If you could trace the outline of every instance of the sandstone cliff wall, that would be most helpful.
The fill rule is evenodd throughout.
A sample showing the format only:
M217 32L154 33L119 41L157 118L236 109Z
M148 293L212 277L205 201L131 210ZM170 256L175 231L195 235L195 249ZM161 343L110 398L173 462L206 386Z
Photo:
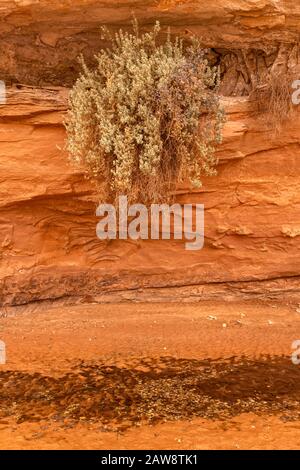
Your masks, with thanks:
M245 77L238 58L253 56L258 71L261 67L256 59L264 54L264 67L298 60L298 41L300 29L300 3L290 1L248 0L210 1L117 1L6 1L0 0L0 78L9 84L7 106L0 105L0 303L7 305L43 300L161 300L199 300L205 298L246 298L272 296L300 297L300 204L299 147L300 115L297 110L278 136L273 134L266 114L258 114L256 104L246 96L252 69L247 60L249 76ZM202 190L191 192L189 188L178 189L178 202L204 203L206 208L206 231L205 248L198 252L187 252L180 241L100 242L96 237L95 229L97 221L95 214L97 199L93 186L82 178L82 174L69 165L64 148L65 135L63 121L67 106L68 88L77 75L76 57L80 51L89 56L101 46L97 29L99 24L108 23L111 27L127 26L130 22L132 8L145 28L158 18L179 34L194 32L202 36L205 43L212 46L216 55L231 65L225 68L224 80L229 96L223 99L228 119L224 132L224 142L219 150L220 163L217 177L206 179Z

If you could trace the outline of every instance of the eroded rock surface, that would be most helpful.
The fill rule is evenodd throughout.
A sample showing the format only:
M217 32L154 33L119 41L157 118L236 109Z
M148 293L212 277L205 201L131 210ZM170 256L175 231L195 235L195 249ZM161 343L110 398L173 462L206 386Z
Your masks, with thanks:
M204 203L206 208L206 232L205 248L198 252L188 252L181 241L99 242L95 233L97 196L92 184L84 180L80 171L70 167L64 147L65 135L63 123L67 106L68 87L77 73L75 57L81 52L91 56L102 45L97 30L100 23L116 27L129 25L132 7L145 28L158 18L181 34L195 32L203 37L205 43L214 47L217 55L221 52L231 66L226 70L235 72L234 59L228 54L244 58L266 48L266 57L274 56L265 67L271 67L280 56L277 51L284 50L284 61L291 59L297 65L296 44L300 29L300 7L291 1L264 0L131 2L53 1L2 1L0 5L0 78L14 84L8 90L7 105L0 105L0 304L21 304L39 300L76 299L113 301L120 300L199 300L204 298L270 296L300 297L300 211L299 140L300 116L297 109L278 135L274 135L266 115L257 113L257 105L246 96L233 96L247 94L248 78L242 83L237 76L224 80L229 96L223 100L228 119L224 132L224 142L219 151L220 163L217 177L205 180L203 189L193 192L188 188L178 188L178 202Z
M40 86L44 85L71 86L79 71L77 56L82 53L88 62L92 61L94 53L104 45L100 38L99 29L101 25L106 25L113 30L130 27L133 12L137 18L142 29L148 29L158 18L165 30L170 25L173 33L188 37L193 34L199 35L205 45L215 48L217 56L225 51L242 49L247 52L253 49L265 54L267 62L282 44L288 48L298 44L300 29L300 4L293 0L133 0L120 0L116 1L106 0L0 0L0 74L4 80Z

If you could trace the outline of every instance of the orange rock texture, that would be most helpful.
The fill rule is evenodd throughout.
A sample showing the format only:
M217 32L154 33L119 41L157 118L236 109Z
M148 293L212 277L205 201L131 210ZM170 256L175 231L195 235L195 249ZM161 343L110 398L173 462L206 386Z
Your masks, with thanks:
M209 298L243 298L283 296L300 298L300 177L299 172L300 150L300 115L297 108L278 134L274 134L266 114L257 112L257 103L248 97L253 76L261 70L299 62L300 4L287 0L135 1L0 0L0 80L7 82L7 105L0 105L0 304L15 305L38 301L106 301L171 300L196 301ZM66 138L63 123L67 107L68 90L78 74L77 55L83 53L91 62L93 54L102 46L97 27L104 23L113 28L128 27L133 9L142 27L146 28L157 19L180 35L196 33L211 47L224 72L223 88L227 122L224 129L224 141L218 152L220 159L217 177L207 178L199 191L182 187L176 192L179 203L205 203L205 248L200 251L188 252L182 241L120 241L100 242L96 236L96 219L97 194L92 184L84 179L82 173L70 166L64 147Z

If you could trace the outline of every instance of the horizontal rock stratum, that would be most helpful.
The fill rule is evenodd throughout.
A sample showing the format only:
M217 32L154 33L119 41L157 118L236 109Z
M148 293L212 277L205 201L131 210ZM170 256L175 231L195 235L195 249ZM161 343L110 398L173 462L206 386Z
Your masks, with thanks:
M100 39L99 30L101 25L106 25L112 29L126 28L131 24L133 12L138 19L141 27L146 29L158 19L164 27L170 26L173 33L185 36L195 34L201 37L204 44L212 47L229 49L248 48L271 50L281 44L299 43L300 25L300 3L296 0L131 0L15 0L0 0L0 74L4 80L40 86L44 84L54 84L60 86L70 86L79 72L77 57L82 52L88 61L103 44Z
M205 248L198 252L188 252L181 241L122 241L100 242L96 236L96 216L97 195L92 184L84 180L81 173L70 166L64 149L65 135L63 124L67 107L68 91L77 74L76 56L81 52L93 55L102 45L97 29L102 24L128 27L133 9L143 27L148 27L156 18L179 34L197 33L221 55L237 54L237 48L243 56L265 50L280 63L280 50L285 61L298 61L297 42L300 31L300 6L291 1L252 0L172 1L118 1L6 1L0 0L0 79L8 83L7 105L0 105L0 304L14 305L43 300L83 301L198 300L206 298L286 296L300 299L300 189L299 158L300 115L297 108L279 134L274 134L266 114L258 113L256 103L244 95L248 84L235 77L235 85L223 100L227 116L223 143L218 152L220 159L217 177L205 179L202 190L191 192L190 188L178 188L177 201L184 203L204 203L206 221ZM226 79L228 88L232 74L237 73L232 64Z

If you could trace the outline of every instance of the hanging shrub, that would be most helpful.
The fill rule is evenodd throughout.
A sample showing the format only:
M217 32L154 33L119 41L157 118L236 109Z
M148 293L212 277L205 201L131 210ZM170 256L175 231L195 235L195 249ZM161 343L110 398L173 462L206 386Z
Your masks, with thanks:
M151 32L141 35L136 21L133 33L120 31L111 39L111 47L103 50L96 56L97 66L91 71L82 60L82 73L70 94L70 108L66 125L68 137L67 146L72 161L83 166L88 176L101 182L102 199L113 201L119 195L127 195L131 202L149 203L167 201L179 181L188 180L195 187L200 187L202 175L214 175L216 166L215 147L221 140L224 115L218 95L219 77L218 68L210 66L206 58L206 53L195 38L187 46L178 38L172 40L169 33L163 44L157 40L161 27L157 22Z

